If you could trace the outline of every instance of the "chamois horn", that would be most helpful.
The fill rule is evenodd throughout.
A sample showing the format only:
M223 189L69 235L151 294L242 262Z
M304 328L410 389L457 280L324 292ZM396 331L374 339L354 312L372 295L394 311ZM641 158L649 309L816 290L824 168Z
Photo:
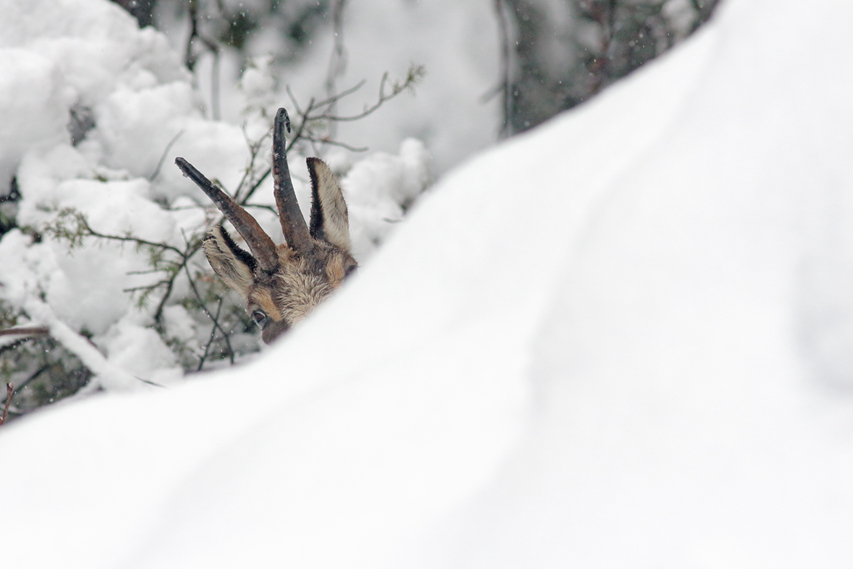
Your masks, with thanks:
M275 118L273 136L273 165L274 193L284 237L289 247L299 254L304 255L310 253L313 247L313 243L310 237L309 229L302 214L297 201L289 170L285 149L285 129L290 132L290 122L288 114L284 108L279 108Z
M187 161L179 156L175 162L182 172L199 186L213 202L244 239L261 268L269 272L274 271L279 265L275 244L250 214L227 194L209 180Z

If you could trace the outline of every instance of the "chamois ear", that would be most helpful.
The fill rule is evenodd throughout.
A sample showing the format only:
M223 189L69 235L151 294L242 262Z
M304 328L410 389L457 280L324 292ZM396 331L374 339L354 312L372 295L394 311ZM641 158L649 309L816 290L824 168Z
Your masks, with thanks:
M257 265L255 258L237 245L222 225L218 225L209 231L204 239L203 250L212 268L228 287L236 291L245 298L248 294L253 282L253 273Z
M346 251L350 251L350 240L348 222L348 210L341 190L330 168L321 160L317 158L308 158L307 163L311 181L312 191L312 203L310 227L310 233L313 238L325 241Z

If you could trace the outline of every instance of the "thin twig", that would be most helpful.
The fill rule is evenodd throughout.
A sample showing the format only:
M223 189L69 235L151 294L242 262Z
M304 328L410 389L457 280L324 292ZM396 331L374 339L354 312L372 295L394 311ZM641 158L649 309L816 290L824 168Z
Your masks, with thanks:
M241 198L238 202L242 205L246 206L246 201L253 195L262 184L267 177L271 174L272 170L271 168L267 168L264 172L255 182L249 190L246 195L246 196Z
M218 122L221 118L220 91L219 87L220 79L220 51L217 45L211 52L213 55L213 60L211 68L211 109L212 119Z
M164 279L150 285L131 287L121 289L125 292L131 293L140 291L145 290L150 291L159 288L159 287L168 285L171 281L171 279Z
M253 181L253 185L244 198L240 194L245 184L251 180L250 176L254 176L256 172L256 162L259 156L261 148L265 140L271 136L272 132L272 126L267 131L261 138L254 142L249 142L247 134L243 128L243 133L250 150L250 157L249 162L233 196L234 200L243 205L248 198L257 188L265 178L269 175L269 171L265 172L260 179Z
M16 349L24 343L34 339L37 337L29 336L25 336L27 337L20 338L6 345L0 346L0 355L8 351L10 352Z
M174 276L168 280L165 291L158 304L156 310L155 308L154 321L158 326L162 326L163 314L166 304L170 297L174 286L176 275L172 275Z
M333 105L338 102L343 98L358 91L366 84L366 80L362 78L357 84L334 95L328 97L327 99L316 102L312 99L313 106L316 108ZM297 108L297 113L301 115L301 111ZM384 76L388 76L386 72Z
M393 83L391 93L387 95L384 91L388 78L388 73L386 72L381 80L378 98L374 104L366 107L361 113L349 116L341 116L328 114L324 114L311 117L311 120L321 120L333 122L350 122L359 120L373 113L386 102L394 98L412 85L423 73L422 66L414 69L411 76L402 84Z
M109 240L134 243L139 246L145 246L171 251L178 254L179 256L183 256L183 252L176 247L160 242L154 242L128 235L124 236L104 234L92 229L85 216L80 213L74 216L80 226L89 236Z
M46 363L41 366L33 373L27 378L19 383L16 388L19 393L25 387L36 379L45 372L51 369L52 365L50 363ZM7 392L6 403L10 398Z
M200 358L198 366L196 371L201 371L208 355L211 346L215 338L217 327L214 325L211 330L211 333L202 355ZM215 323L218 319L221 313L221 309L224 301L224 296L219 298L216 314L213 319Z
M502 93L503 121L500 131L500 136L504 137L508 136L511 123L513 104L512 106L510 79L510 59L511 55L509 31L503 0L495 0L494 7L497 16L501 49L501 67L500 71L501 77L500 83L495 89L496 93Z
M326 138L318 138L310 136L303 136L302 139L309 142L326 145L340 147L353 152L365 152L370 148L366 147L355 147L342 142Z
M259 204L244 204L244 208L249 209L247 208L263 209L269 211L277 216L279 215L279 211L275 207L267 205Z
M233 366L234 360L234 353L228 335L222 327L218 320L211 315L204 302L203 298L197 288L195 282L190 275L188 267L184 264L184 269L188 278L190 287L205 314L210 318L215 328L218 328L223 335L226 344L228 348L230 362Z
M163 269L158 269L154 268L156 269L141 270L135 271L128 271L124 274L131 275L146 275L161 272L163 272Z
M304 114L299 105L298 101L295 96L291 90L289 85L286 85L285 88L292 103L294 108L295 108L298 115L302 115ZM313 103L314 99L313 98L309 102L309 104Z
M14 384L10 382L6 384L7 394L2 417L0 417L0 425L2 425L6 422L9 408L14 391Z
M172 147L182 135L184 132L183 128L175 135L167 145L153 173L149 178L149 182L153 182L160 172L169 152Z
M175 280L182 270L186 268L190 260L201 247L201 241L186 245L187 249L181 254L181 262L176 265L166 285L166 290L158 305L154 315L155 320L158 324L162 324L162 315L166 304L174 288ZM191 277L189 282L193 283Z

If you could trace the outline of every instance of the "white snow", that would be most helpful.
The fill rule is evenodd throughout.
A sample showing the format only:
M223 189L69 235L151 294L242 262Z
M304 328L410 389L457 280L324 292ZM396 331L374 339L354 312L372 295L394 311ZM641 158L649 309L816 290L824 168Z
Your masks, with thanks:
M57 100L62 101L64 93L57 81L55 68L47 58L25 50L0 46L0 106L0 116L4 117L4 127L0 134L0 187L7 188L12 178L23 151L30 145L52 140L62 140L66 135L66 118L62 110L63 105L54 104ZM27 93L26 98L18 95L23 92Z
M853 344L850 285L853 272L853 78L853 48L847 33L853 6L844 0L727 0L711 25L687 43L580 108L480 156L446 176L351 283L283 341L246 366L149 393L111 394L44 410L0 429L4 497L0 528L5 564L16 567L603 567L849 567L853 559Z

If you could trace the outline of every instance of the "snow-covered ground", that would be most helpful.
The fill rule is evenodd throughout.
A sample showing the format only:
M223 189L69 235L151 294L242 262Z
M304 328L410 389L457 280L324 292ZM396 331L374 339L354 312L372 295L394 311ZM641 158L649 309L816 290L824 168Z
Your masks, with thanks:
M853 561L853 157L853 47L847 33L853 7L847 0L728 0L705 31L588 104L480 156L446 176L353 282L276 347L250 365L158 392L101 396L37 413L0 430L3 494L0 533L3 564L13 567L251 567L849 567Z

